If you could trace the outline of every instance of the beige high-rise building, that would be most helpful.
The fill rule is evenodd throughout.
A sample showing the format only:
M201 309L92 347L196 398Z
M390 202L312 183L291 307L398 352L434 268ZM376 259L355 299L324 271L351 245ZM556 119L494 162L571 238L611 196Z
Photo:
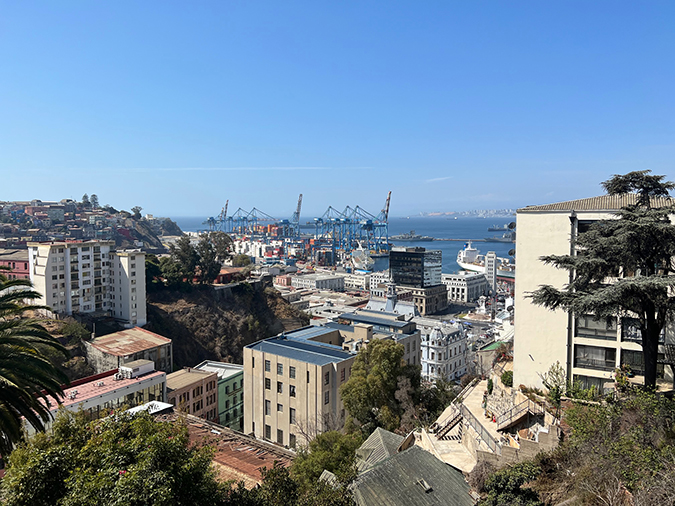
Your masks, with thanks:
M108 313L128 327L141 326L147 324L146 309L145 276L145 254L139 250L116 251L114 241L90 241L82 242L68 241L66 242L44 242L28 244L30 277L36 289L43 297L41 303L50 307L54 313L68 315L75 313Z
M298 443L304 443L318 434L329 430L341 428L344 422L345 412L339 393L339 387L349 379L355 354L343 350L340 345L342 338L338 330L325 327L307 327L248 345L244 349L244 432L293 448Z
M584 387L602 388L611 382L615 369L623 364L629 365L638 378L643 374L642 348L634 320L626 318L611 322L593 320L592 315L569 314L562 310L553 311L533 304L528 295L542 285L549 285L561 289L571 280L568 272L543 263L540 258L546 255L566 255L575 254L572 240L596 221L615 218L615 212L626 205L635 203L635 195L597 197L518 209L517 215L515 309L514 368L514 385L542 386L540 375L558 361L565 369L569 381L577 381ZM658 375L670 380L672 370L659 364ZM667 205L670 201L654 198L653 207Z

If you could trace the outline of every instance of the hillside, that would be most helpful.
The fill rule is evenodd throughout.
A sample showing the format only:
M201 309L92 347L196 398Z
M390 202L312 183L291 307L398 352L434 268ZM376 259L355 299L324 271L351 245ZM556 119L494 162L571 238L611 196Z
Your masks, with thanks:
M308 317L288 304L277 291L269 287L256 289L252 285L243 284L234 288L226 296L210 287L194 287L189 291L165 290L148 294L148 320L147 329L173 339L174 361L175 367L192 366L206 359L242 363L242 347L263 338L308 324Z

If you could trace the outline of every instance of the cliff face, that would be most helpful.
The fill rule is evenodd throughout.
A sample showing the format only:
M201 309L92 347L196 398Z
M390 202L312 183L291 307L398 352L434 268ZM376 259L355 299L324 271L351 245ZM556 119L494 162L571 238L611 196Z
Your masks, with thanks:
M291 330L307 324L309 320L308 316L292 307L272 288L253 287L247 283L219 292L211 287L195 287L189 292L171 291L167 290L148 294L147 316L148 320L147 329L173 339L174 367L193 366L206 359L238 363L242 363L243 346L286 330Z

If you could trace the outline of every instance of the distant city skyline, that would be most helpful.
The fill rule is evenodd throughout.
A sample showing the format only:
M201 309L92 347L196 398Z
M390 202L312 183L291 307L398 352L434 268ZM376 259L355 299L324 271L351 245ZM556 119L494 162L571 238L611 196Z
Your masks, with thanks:
M256 207L276 217L290 217L302 192L304 216L321 215L330 204L338 209L358 205L376 215L392 190L391 216L405 216L427 212L511 208L601 195L600 182L614 174L646 169L675 180L675 102L672 95L675 68L668 64L675 50L675 5L671 2L423 2L247 2L207 1L194 4L149 2L4 2L0 41L1 74L0 85L0 171L3 183L2 200L81 198L84 193L96 193L101 203L128 210L137 205L158 216L216 216L228 198L231 211Z

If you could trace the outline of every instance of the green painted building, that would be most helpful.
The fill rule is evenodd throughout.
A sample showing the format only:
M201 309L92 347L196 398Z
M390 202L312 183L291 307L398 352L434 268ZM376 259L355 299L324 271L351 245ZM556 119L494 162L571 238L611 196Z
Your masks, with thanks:
M244 426L243 393L243 365L212 361L205 361L193 368L216 373L218 376L218 417L220 425L222 425L238 431L242 431Z

